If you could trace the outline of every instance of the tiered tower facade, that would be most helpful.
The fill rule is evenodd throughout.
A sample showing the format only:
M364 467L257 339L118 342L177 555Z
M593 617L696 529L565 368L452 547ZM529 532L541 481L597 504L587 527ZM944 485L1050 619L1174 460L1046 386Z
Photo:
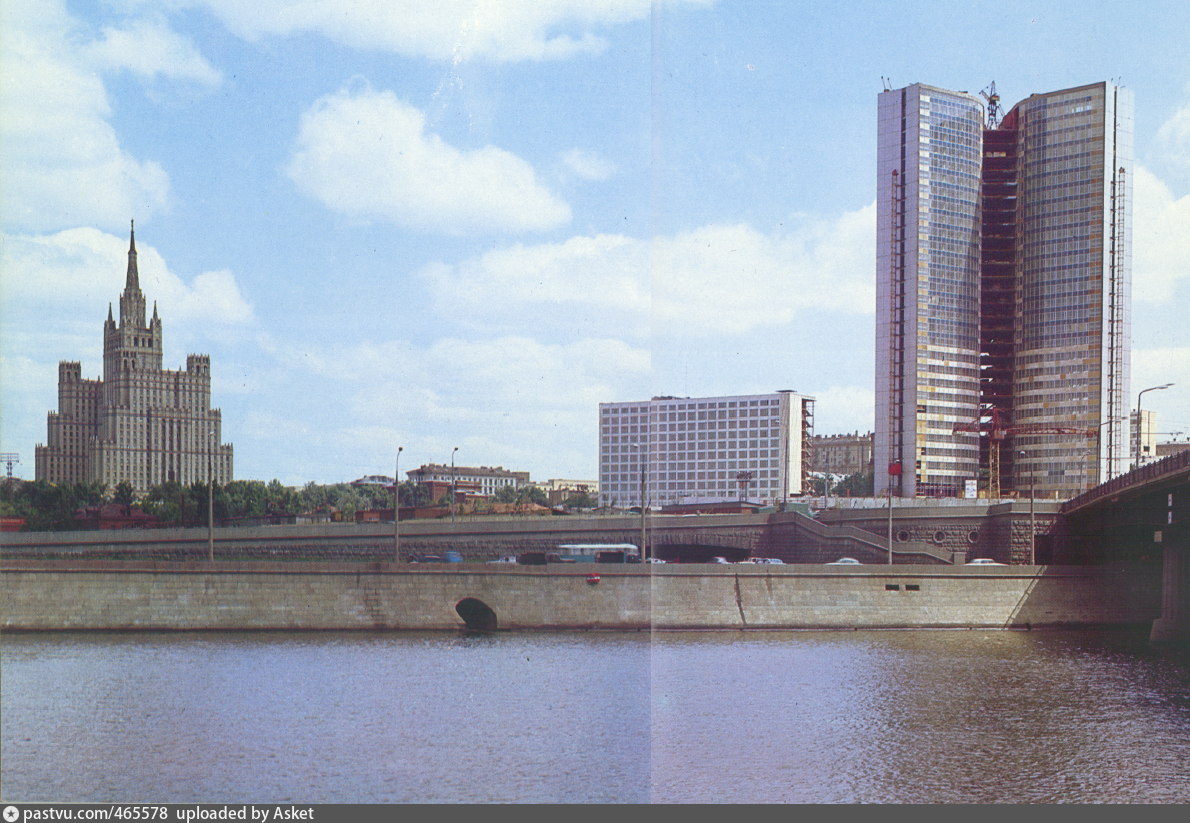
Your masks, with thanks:
M119 301L119 323L114 319L111 306L104 327L104 377L99 380L83 380L79 362L59 363L59 410L48 414L46 444L36 446L36 479L59 483L100 481L111 487L126 481L139 493L166 482L206 482L208 478L222 485L233 480L233 445L221 443L221 410L211 408L210 358L206 355L188 355L185 370L162 370L162 324L154 304L152 318L146 322L146 300L140 288L134 229L130 238L126 284Z

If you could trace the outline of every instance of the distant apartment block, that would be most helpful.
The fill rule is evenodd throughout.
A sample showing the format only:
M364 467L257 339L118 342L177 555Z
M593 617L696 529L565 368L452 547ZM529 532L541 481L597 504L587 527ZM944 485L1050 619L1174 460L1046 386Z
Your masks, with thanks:
M537 484L546 494L551 505L556 506L562 504L568 499L580 494L588 494L592 500L597 501L599 497L599 485L597 481L589 480L559 479L552 479Z
M1161 459L1185 451L1190 450L1190 442L1184 441L1170 441L1163 443L1159 443L1156 448L1157 459Z
M995 496L1035 484L1040 495L1068 498L1122 471L1129 453L1127 415L1129 405L1133 99L1129 89L1104 82L1028 96L1002 117L994 87L982 97L920 84L883 92L878 99L875 492L904 496L956 496L970 479Z
M829 471L833 475L846 476L870 471L873 466L873 433L860 434L858 432L851 434L817 436L813 437L813 469L817 472Z
M1158 458L1157 443L1156 420L1156 411L1142 409L1139 414L1135 409L1130 412L1130 429L1131 435L1129 452L1131 456L1132 465L1143 465Z
M806 477L811 468L814 399L788 391L762 395L692 398L658 397L648 401L605 403L599 405L600 493L602 504L623 507L640 506L643 494L650 507L690 502L745 499L769 505L803 493Z
M530 483L530 472L509 471L501 467L476 467L454 466L434 464L425 464L420 467L407 472L408 479L419 485L427 485L431 490L431 497L435 502L449 495L453 481L456 496L491 497L504 486L518 489Z

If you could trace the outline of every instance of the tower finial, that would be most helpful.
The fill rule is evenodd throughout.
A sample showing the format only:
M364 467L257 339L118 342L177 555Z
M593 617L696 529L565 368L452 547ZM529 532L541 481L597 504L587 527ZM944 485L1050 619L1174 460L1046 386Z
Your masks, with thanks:
M133 322L138 328L144 325L145 305L145 299L139 285L139 276L137 262L137 252L135 246L134 222L130 234L130 245L128 253L128 262L125 289L120 298L120 312L121 326L126 322Z

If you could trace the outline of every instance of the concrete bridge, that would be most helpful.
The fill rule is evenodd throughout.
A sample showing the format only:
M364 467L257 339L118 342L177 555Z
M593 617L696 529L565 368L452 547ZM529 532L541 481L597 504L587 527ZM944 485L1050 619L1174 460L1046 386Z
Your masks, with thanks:
M1126 473L1063 504L1061 511L1061 540L1086 562L1123 562L1131 565L1160 563L1162 571L1162 616L1154 622L1151 636L1155 640L1190 640L1190 463L1190 451L1184 451Z

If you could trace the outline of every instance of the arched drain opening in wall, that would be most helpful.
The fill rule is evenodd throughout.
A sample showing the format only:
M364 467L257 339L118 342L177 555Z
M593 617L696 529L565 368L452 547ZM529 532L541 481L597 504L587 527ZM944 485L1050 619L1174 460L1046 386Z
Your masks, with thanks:
M493 632L497 630L497 615L488 605L475 598L468 597L463 599L456 605L455 610L463 620L468 631L483 632Z

